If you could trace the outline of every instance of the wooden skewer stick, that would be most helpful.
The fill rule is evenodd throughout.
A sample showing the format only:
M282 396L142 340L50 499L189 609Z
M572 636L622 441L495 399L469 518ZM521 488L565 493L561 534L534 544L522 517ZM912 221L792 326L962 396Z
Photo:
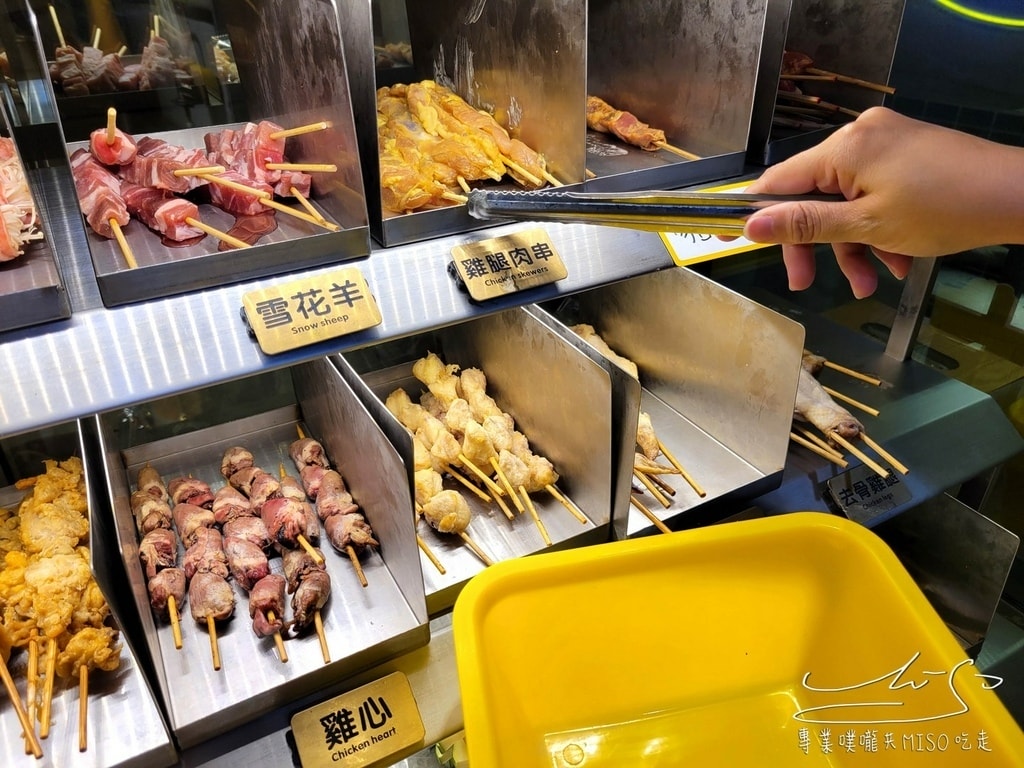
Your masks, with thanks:
M442 199L445 199L454 202L462 204L466 203L468 201L468 197L453 192L447 191L440 195Z
M161 18L159 14L154 14L153 21L153 30L154 36L160 37L160 30Z
M844 75L817 68L808 67L805 71L810 75L824 76L832 78L840 82L857 85L868 89L877 91L892 95L895 94L895 89L890 86Z
M668 508L671 506L671 502L646 476L636 472L632 473L645 487L663 507Z
M416 537L419 548L441 574L444 575L446 570L440 561L418 533Z
M221 661L215 621L212 615L208 615L206 618L212 656L213 668L216 672L221 669Z
M252 247L248 243L198 220L193 217L186 217L185 221L191 226L201 230L207 234L227 243L235 248L247 248Z
M499 486L485 473L470 460L464 453L459 453L458 457L462 464L480 479L492 494L492 496L499 497L504 495L504 490Z
M31 734L25 731L25 748L26 754L32 753L32 739L35 735L35 727L37 708L37 695L39 671L38 665L39 657L39 643L35 637L30 637L28 647L27 680L27 689L26 694L28 721L30 725Z
M274 132L269 135L270 139L275 140L325 130L330 127L330 123L325 121L321 121Z
M543 186L543 182L542 179L531 173L510 158L502 156L502 160L506 166L521 176L535 186Z
M92 42L92 47L98 49L101 36L101 28L97 26L95 30Z
M528 510L530 515L541 534L543 540L546 546L552 546L553 543L543 522L540 518L536 508L523 485L518 486L519 493L522 497Z
M59 43L62 48L66 47L66 41L59 21L55 7L50 3L49 8L50 15L58 38Z
M318 637L324 664L329 664L331 660L330 654L323 625L322 615L320 610L316 610L314 614L314 626Z
M226 167L222 165L213 165L191 168L180 168L172 171L172 175L176 177L201 176L208 174L220 174L226 172Z
M327 223L326 220L305 196L295 187L291 186L289 191L309 214L315 218L319 223L323 224Z
M368 583L361 565L358 556L353 547L350 545L345 548L362 587L366 588Z
M840 400L861 410L873 416L879 416L879 410L865 404L855 399L833 389L827 386L823 386L824 391L834 398Z
M324 558L320 555L308 540L303 534L299 534L296 539L302 548L308 553L315 563L320 564L324 563Z
M127 45L123 45L118 49L117 54L119 56L124 56L128 49Z
M43 753L32 723L29 718L6 663L0 662L0 674L3 678L4 685L11 700L30 747L31 752L37 759L42 757Z
M803 74L785 74L780 76L780 80L801 81L810 81L833 82L837 82L837 76L833 75Z
M837 432L833 430L829 435L832 439L856 457L860 459L863 463L883 478L889 476L889 472L883 467Z
M518 495L500 466L496 458L492 456L490 462L505 489L509 495L519 513L522 514L526 511L523 505L519 500Z
M266 206L299 219L303 220L331 231L338 231L341 227L331 222L327 221L321 222L316 218L302 211L298 211L270 198L261 199L261 203Z
M813 442L794 432L790 432L790 437L793 441L831 462L845 468L849 464L844 459L838 458L831 452L822 448Z
M667 467L655 464L646 464L634 463L633 467L635 471L654 477L655 476L668 474L675 475L680 473L673 467Z
M561 503L581 524L585 525L589 522L586 517L570 499L559 491L557 487L551 484L546 484L545 489Z
M796 430L800 435L814 443L827 452L832 454L837 459L844 459L843 455L833 446L815 433L804 427L797 426Z
M875 441L869 437L863 430L860 435L861 440L879 455L883 459L899 472L904 475L908 474L910 470L903 463L899 461L880 445Z
M45 739L49 735L52 706L52 702L55 672L55 667L57 651L55 638L48 638L47 643L45 672L43 694L42 710L40 724L39 739Z
M667 151L689 160L698 160L702 157L682 149L666 142L656 142L656 146L663 150Z
M485 175L492 179L496 181L502 181L502 174L498 173L498 172L491 168L485 168L484 171Z
M138 267L138 265L131 248L124 235L120 225L115 218L110 218L109 223L114 234L116 240L129 268L134 269Z
M107 146L111 145L114 143L116 136L115 132L116 126L116 109L113 107L109 107L107 111L107 119L105 139Z
M447 469L448 474L467 488L479 497L486 503L493 503L493 498L453 468L450 465Z
M79 742L79 751L83 752L87 751L88 745L88 666L82 663L79 668L79 715L78 720Z
M474 554L483 562L485 566L489 566L493 565L493 561L488 557L465 531L463 531L458 534Z
M276 631L274 634L274 641L278 652L279 658L282 663L288 663L288 657L280 631ZM275 615L273 611L267 611L267 618L272 624L275 620Z
M674 497L676 493L676 489L667 482L657 473L654 474L644 473L648 478L648 479L654 483L664 492Z
M657 529L663 533L671 533L671 531L655 514L633 495L631 493L630 501Z
M470 193L471 189L468 184L468 183L464 177L460 175L457 176L457 181L460 187L465 193L467 195Z
M877 386L881 386L882 380L876 377L856 371L852 369L842 366L828 360L824 360L824 366L873 385Z
M547 181L553 186L559 187L565 185L560 180L548 171L545 168L542 172L543 178Z
M270 162L265 164L265 167L270 170L294 171L309 172L337 172L337 165L326 163L280 163Z
M590 179L596 178L597 174L590 170L591 169L584 169L585 173L585 178Z
M702 498L706 496L706 492L687 472L659 438L658 441L659 449L666 458L680 474L696 493Z
M170 594L167 604L169 616L171 624L174 647L179 650L183 647L183 643L180 622L180 618L175 597Z
M255 197L259 198L261 202L265 202L272 197L272 193L259 189L224 178L215 174L202 174L198 176L210 183L218 184Z

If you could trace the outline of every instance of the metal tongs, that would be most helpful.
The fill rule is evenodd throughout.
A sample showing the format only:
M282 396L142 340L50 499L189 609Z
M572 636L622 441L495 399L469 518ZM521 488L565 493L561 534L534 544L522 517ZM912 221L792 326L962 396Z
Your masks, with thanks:
M757 210L780 202L801 200L840 201L842 196L816 194L798 195L781 195L672 191L652 191L613 193L597 193L549 191L492 191L477 189L470 192L467 205L470 215L479 219L503 219L591 223L652 231L720 235L741 235L746 218Z

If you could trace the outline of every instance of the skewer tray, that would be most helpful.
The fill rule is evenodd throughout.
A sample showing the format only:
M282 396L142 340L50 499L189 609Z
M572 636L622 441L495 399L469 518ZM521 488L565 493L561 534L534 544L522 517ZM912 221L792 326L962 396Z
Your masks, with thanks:
M615 459L611 425L611 389L608 371L565 342L553 331L521 308L481 318L436 331L331 358L340 370L350 367L377 400L382 422L408 456L407 466L412 467L412 437L382 405L388 394L400 386L415 403L427 388L412 376L412 363L432 351L447 363L480 368L487 376L487 392L515 421L515 428L526 435L534 452L550 459L561 477L555 486L581 510L587 521L584 525L547 491L530 495L553 544L548 548L529 514L519 514L506 495L504 499L515 517L510 521L495 504L487 504L447 477L443 488L461 490L473 514L467 532L493 561L608 540L614 504ZM466 582L486 567L459 537L438 533L422 519L416 531L446 569L444 575L421 553L428 610L432 616L449 608Z
M52 702L52 713L49 737L40 741L44 756L37 761L27 752L13 705L5 693L0 699L0 764L7 766L37 766L41 768L161 768L175 763L177 755L156 700L132 646L135 639L128 636L127 625L134 609L119 602L124 576L109 528L109 510L90 481L89 454L85 452L82 432L72 424L69 429L59 428L44 438L47 457L62 461L72 455L82 457L90 519L89 550L93 574L110 607L115 626L120 627L121 663L115 672L93 672L89 677L88 726L88 749L80 753L78 741L79 693L77 682L56 680ZM24 703L26 692L27 652L13 652L8 666ZM0 507L16 508L27 492L10 486L0 490ZM40 463L37 475L46 468ZM42 672L40 668L40 691L42 687Z
M355 673L426 643L430 639L412 523L412 504L401 459L370 416L324 358L291 369L297 404L119 451L112 448L112 422L98 416L122 556L172 728L182 748L187 748L314 691L333 696L332 681L337 685ZM325 663L316 634L312 630L284 639L289 661L280 662L272 638L259 638L253 632L247 610L247 594L232 580L236 601L234 618L216 625L223 668L214 671L207 628L192 620L187 602L182 608L183 649L175 650L170 624L153 616L138 552L138 538L129 502L139 469L149 463L166 481L189 473L217 489L225 483L218 470L225 448L242 444L254 454L257 465L277 476L281 462L289 475L298 476L287 449L297 437L299 424L306 435L319 439L372 526L381 546L360 558L369 585L363 589L346 554L335 552L321 532L321 545L332 582L331 596L321 612L331 662ZM270 557L271 572L282 573L281 558Z
M652 273L602 287L544 306L560 323L562 335L578 344L579 337L568 327L582 322L593 325L613 350L637 363L642 387L640 410L649 414L657 436L707 494L701 498L678 474L660 476L677 490L667 509L648 492L636 497L661 520L683 528L706 522L727 500L733 510L737 499L750 498L779 486L785 464L803 342L802 326L689 270L676 268ZM616 534L619 538L657 532L652 523L636 509L630 508L628 516L616 519ZM669 466L664 456L658 456L658 463Z

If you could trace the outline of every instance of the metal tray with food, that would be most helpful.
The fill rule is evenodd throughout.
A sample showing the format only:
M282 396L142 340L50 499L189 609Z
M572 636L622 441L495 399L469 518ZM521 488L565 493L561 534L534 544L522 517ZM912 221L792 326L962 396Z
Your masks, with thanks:
M368 413L325 359L292 368L296 404L124 449L104 448L121 552L172 729L181 747L187 748L314 691L330 692L354 673L426 643L430 637L413 527L409 486L403 461ZM99 416L102 432L109 447L116 418Z
M625 537L709 522L723 501L750 498L778 486L785 466L804 336L804 327L691 271L677 268L653 273L588 291L542 307L561 323L562 335L582 338L637 376L642 386L639 414L635 424L634 487L629 514L616 520L616 535Z
M77 768L167 766L175 763L176 753L156 701L123 627L124 614L116 600L123 573L111 538L105 535L108 512L87 480L89 474L81 439L72 423L32 442L55 457L39 464L39 475L25 477L0 491L0 555L4 560L0 583L0 658L5 663L19 701L16 706L9 690L0 700L0 763L7 766L32 765ZM30 739L20 719L19 708L32 724Z
M87 239L104 304L115 305L365 256L369 249L360 178L338 162L344 152L341 134L330 127L333 116L306 125L312 132L295 136L281 136L289 130L274 122L242 123L132 137L114 127L115 136L130 155L132 143L148 154L123 165L110 165L97 159L107 150L102 119L93 140L68 144L73 175L86 222ZM97 196L93 191L111 184L120 190L118 196ZM246 175L231 168L247 162L247 158L261 157ZM263 174L257 166L274 166Z
M34 194L30 177L26 172L8 125L5 108L0 104L0 229L0 332L70 317L70 307L50 242L50 238Z
M468 579L492 562L557 548L565 548L608 539L614 509L617 468L612 431L612 392L608 369L573 347L523 309L514 309L406 339L330 358L342 369L348 367L365 382L402 450L407 451L417 503L417 525L428 608L432 615L449 608Z

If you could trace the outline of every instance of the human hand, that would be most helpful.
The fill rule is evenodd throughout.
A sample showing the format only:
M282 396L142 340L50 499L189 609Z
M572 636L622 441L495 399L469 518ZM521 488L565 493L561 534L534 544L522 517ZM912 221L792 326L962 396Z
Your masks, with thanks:
M806 201L774 204L748 217L743 235L754 242L781 243L791 290L809 288L815 276L814 243L831 243L840 267L857 298L870 295L878 285L872 253L899 279L907 274L913 256L936 256L985 245L1024 241L1024 150L910 119L884 108L872 108L813 148L772 167L744 190L749 193L800 194L815 191L843 195L847 202Z

